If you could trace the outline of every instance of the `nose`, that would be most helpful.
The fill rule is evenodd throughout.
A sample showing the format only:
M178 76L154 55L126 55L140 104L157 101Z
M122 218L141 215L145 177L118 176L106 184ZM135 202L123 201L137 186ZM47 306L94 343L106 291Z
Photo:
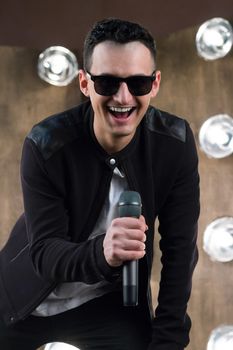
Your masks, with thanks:
M113 95L114 100L118 102L119 104L126 105L130 104L131 101L132 103L133 96L130 92L126 83L125 82L121 82L118 90L116 94Z

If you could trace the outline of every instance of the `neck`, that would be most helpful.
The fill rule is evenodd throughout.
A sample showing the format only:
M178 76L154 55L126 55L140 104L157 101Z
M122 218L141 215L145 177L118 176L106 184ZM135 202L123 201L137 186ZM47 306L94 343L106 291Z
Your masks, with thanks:
M111 140L98 140L98 137L97 139L100 144L107 153L112 154L119 152L127 146L130 142L132 138L132 135L129 136L131 136L130 139L126 137L122 138L122 137L115 138Z

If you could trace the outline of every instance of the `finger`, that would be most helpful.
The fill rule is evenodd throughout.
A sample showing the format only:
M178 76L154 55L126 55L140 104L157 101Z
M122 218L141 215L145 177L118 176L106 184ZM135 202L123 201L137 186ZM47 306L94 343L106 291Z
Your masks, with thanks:
M136 240L126 240L122 242L122 249L130 251L144 251L146 247L144 243L140 241Z
M145 228L144 231L147 231L148 229L148 225L146 223L145 219L143 215L142 214L139 218L139 219L143 224Z
M146 236L144 232L144 231L132 229L126 229L122 234L125 239L132 240L136 240L141 242L145 242L146 240Z
M116 218L112 221L111 226L114 228L119 228L123 227L126 228L137 229L141 230L145 232L148 228L148 226L146 225L144 217L143 216L139 218L128 217Z
M133 251L121 250L123 251L119 251L117 255L117 258L123 262L125 261L136 260L143 258L145 255L145 250L141 251Z

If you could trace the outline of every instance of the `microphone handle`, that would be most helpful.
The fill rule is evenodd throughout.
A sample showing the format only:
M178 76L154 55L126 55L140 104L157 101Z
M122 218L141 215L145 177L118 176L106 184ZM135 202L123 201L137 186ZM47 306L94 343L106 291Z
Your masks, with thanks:
M126 261L123 265L123 281L122 285L123 289L123 306L134 306L138 305L138 264L138 260L134 260L132 261ZM119 207L119 217L132 217L139 218L141 214L141 198L139 193L134 191L126 191L121 194L118 205Z
M138 260L131 260L133 261L128 261L124 263L123 268L123 302L124 306L134 306L138 305Z

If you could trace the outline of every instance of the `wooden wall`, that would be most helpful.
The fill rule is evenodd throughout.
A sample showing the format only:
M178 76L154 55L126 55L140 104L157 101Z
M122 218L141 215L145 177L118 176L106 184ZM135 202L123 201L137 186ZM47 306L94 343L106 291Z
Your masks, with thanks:
M70 107L80 102L81 96L76 81L67 87L60 88L49 85L41 81L37 76L36 67L38 52L32 49L5 47L0 47L0 187L1 191L0 204L0 246L4 245L12 226L22 210L22 202L19 175L19 164L23 139L33 124L49 115ZM233 104L232 100L233 82L233 57L232 53L226 57L217 61L209 62L203 60L197 56L195 48L195 38L196 28L191 28L157 41L159 53L158 58L158 67L162 72L162 81L160 93L152 102L155 106L186 118L190 123L197 140L198 132L201 125L208 116L220 113L227 113L233 116ZM194 276L192 297L189 306L189 312L193 321L190 344L187 350L205 350L208 338L212 329L222 324L233 324L233 305L232 290L233 284L232 263L218 263L210 261L209 257L203 252L202 243L203 232L207 224L217 217L227 215L233 215L233 161L232 157L217 160L208 158L199 150L201 182L201 203L202 207L199 228L199 237L198 241L200 256ZM155 247L156 253L154 268L154 277L152 283L154 290L154 302L156 305L156 291L158 287L160 263L157 246L158 240L157 234Z
M37 61L39 52L35 50L15 47L0 47L0 187L1 191L0 204L0 244L2 245L7 237L12 226L22 209L22 202L19 177L19 163L21 156L22 143L26 135L34 124L49 115L73 106L79 102L81 94L75 81L66 88L55 87L44 82L37 76Z
M189 310L193 323L189 350L205 350L209 335L212 330L222 324L233 324L233 263L224 263L212 262L203 250L203 232L207 224L216 218L227 215L233 216L233 156L221 159L210 159L199 149L198 140L198 134L201 124L210 116L221 113L227 113L233 117L233 100L232 96L233 86L233 52L224 58L214 61L205 61L196 55L195 41L196 27L172 35L158 42L158 67L162 72L162 80L161 89L157 99L153 102L155 106L172 112L187 119L191 125L197 142L199 157L199 165L201 180L201 212L199 224L199 236L198 240L199 252L199 261L194 274L193 287ZM158 273L155 265L156 278L154 282L157 287Z

